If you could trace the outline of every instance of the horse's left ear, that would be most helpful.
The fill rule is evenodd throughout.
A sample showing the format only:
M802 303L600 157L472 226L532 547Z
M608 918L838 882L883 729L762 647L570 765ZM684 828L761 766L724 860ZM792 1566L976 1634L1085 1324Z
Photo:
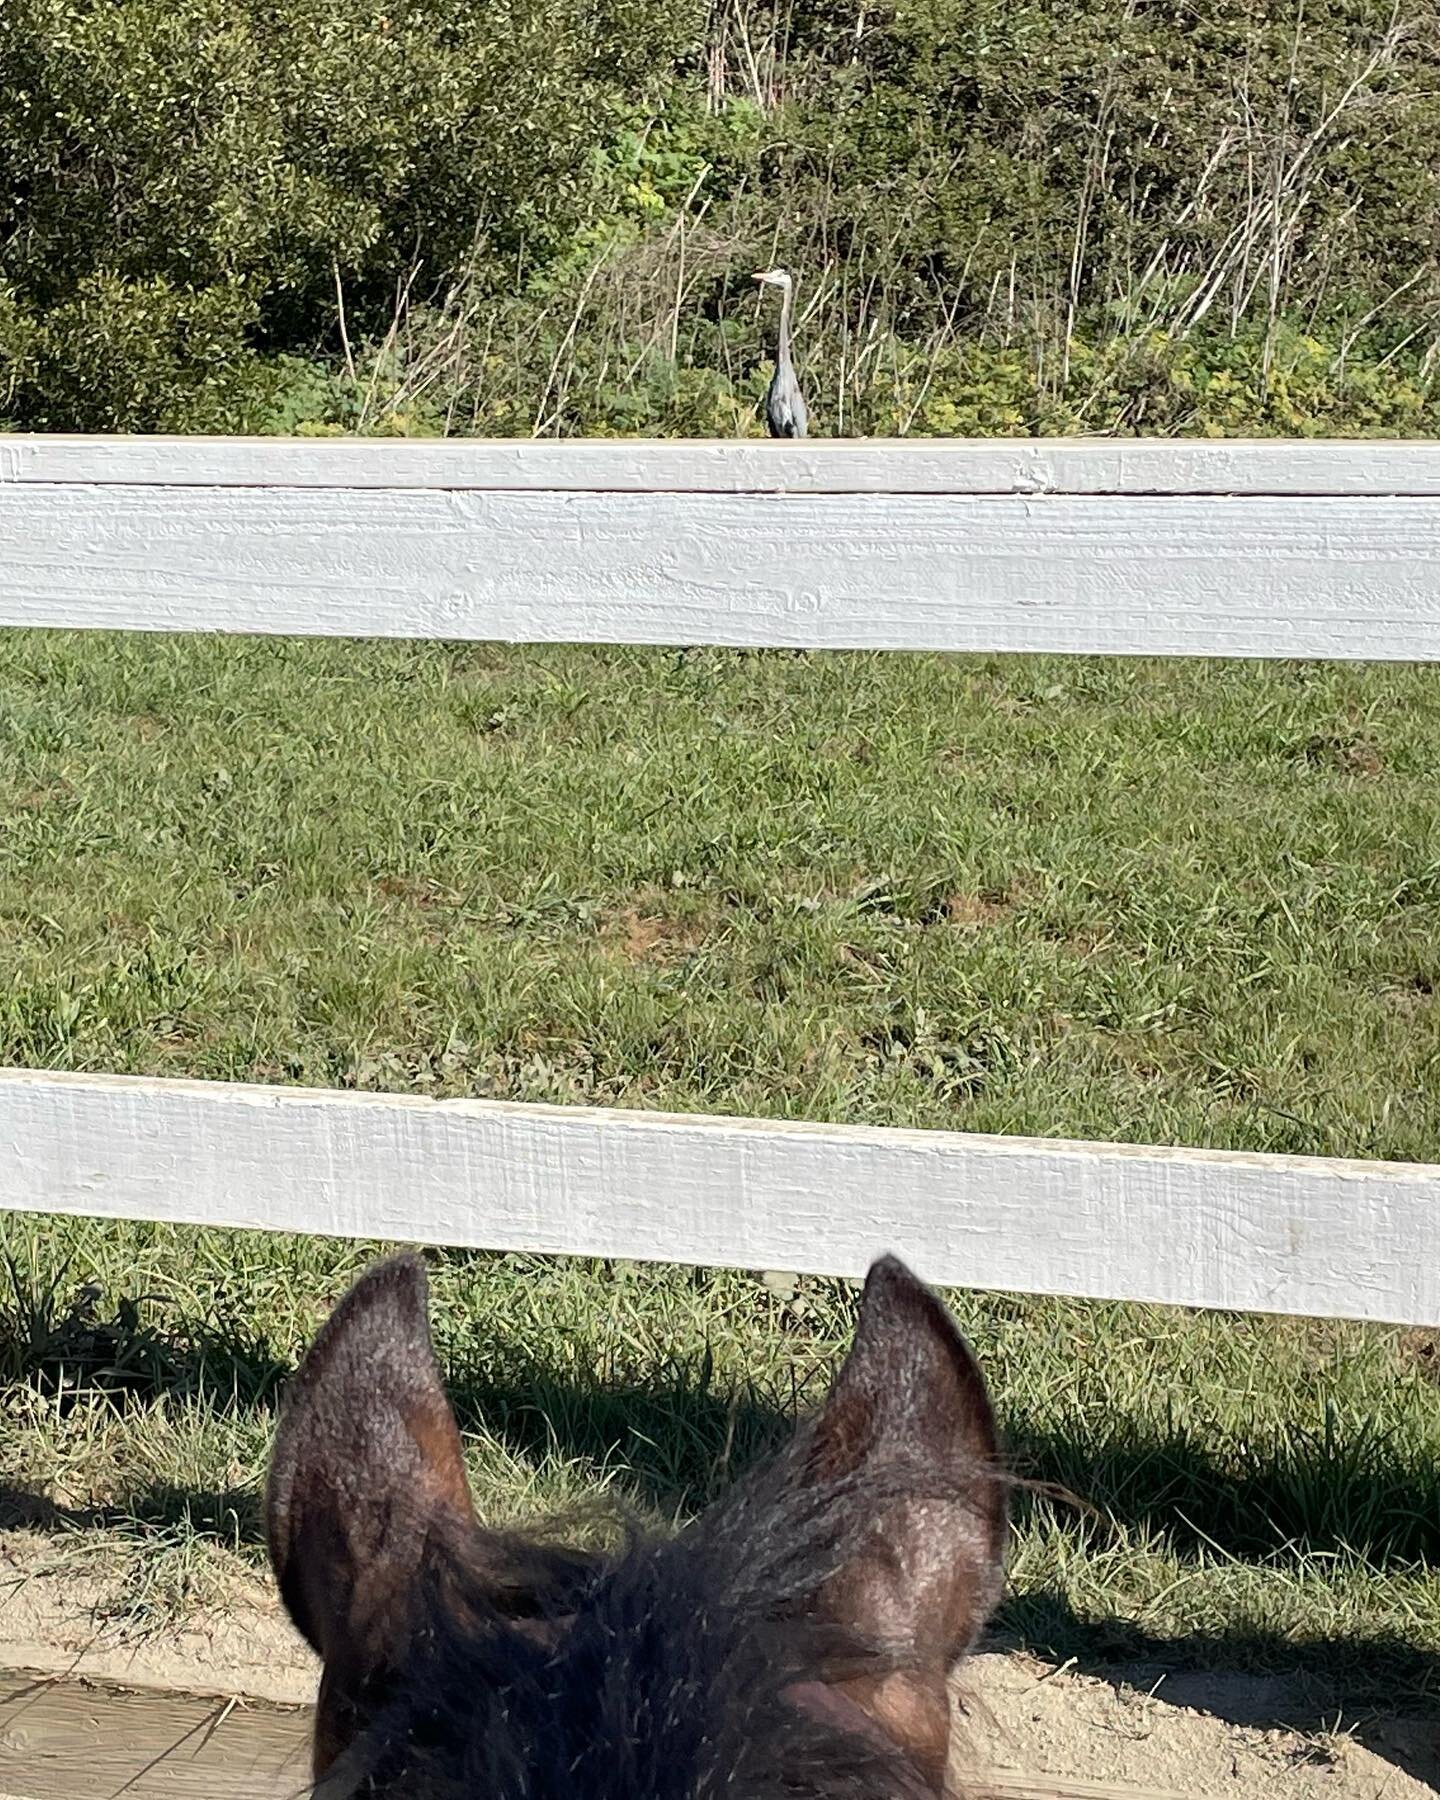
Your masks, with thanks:
M319 1334L291 1386L273 1457L266 1505L269 1547L281 1594L292 1619L324 1662L315 1750L316 1773L321 1775L354 1735L365 1715L424 1627L426 1610L478 1536L456 1424L443 1390L428 1327L426 1274L420 1258L406 1255L376 1267L353 1287Z
M813 1476L825 1481L854 1477L880 1494L873 1525L826 1589L826 1605L840 1625L884 1651L891 1673L833 1685L827 1698L829 1709L858 1707L870 1726L900 1748L936 1792L943 1784L951 1721L948 1680L954 1666L976 1640L1001 1591L1007 1519L1007 1489L999 1461L994 1416L979 1365L941 1302L894 1257L875 1263L867 1279L853 1346L810 1430L807 1457Z

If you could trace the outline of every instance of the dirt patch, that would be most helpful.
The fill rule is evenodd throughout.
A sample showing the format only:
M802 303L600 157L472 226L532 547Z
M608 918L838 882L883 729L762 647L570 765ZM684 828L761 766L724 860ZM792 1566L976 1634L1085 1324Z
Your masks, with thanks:
M19 811L40 812L55 804L67 804L74 796L74 790L70 783L60 777L34 786L19 796L14 803Z
M1383 997L1390 1007L1403 1015L1412 1016L1426 1012L1432 1006L1435 996L1435 980L1428 972L1418 972L1402 981L1391 984L1382 990Z
M1096 1783L1095 1793L1248 1800L1271 1795L1287 1800L1415 1800L1434 1793L1440 1773L1440 1724L1414 1718L1366 1719L1363 1733L1345 1729L1345 1710L1333 1694L1317 1691L1302 1673L1280 1678L1228 1673L1178 1673L1156 1665L1107 1669L1105 1677L1060 1670L1022 1654L980 1656L971 1664L967 1688L975 1695L965 1728L972 1765L1036 1781L1036 1796L1049 1792L1044 1780Z
M1077 927L1064 938L1062 946L1065 952L1081 960L1086 960L1104 953L1115 943L1114 927L1099 923L1090 923Z
M615 951L629 963L664 963L679 960L693 952L703 940L704 930L695 919L677 919L658 914L645 913L632 906L607 920L601 930Z
M1329 732L1313 734L1304 744L1301 755L1310 766L1373 780L1385 771L1385 759L1381 747L1372 739L1362 734L1348 734Z
M957 892L945 897L942 909L944 921L951 925L962 927L980 927L997 925L1008 918L1014 909L1013 902L1006 896Z
M1351 1730L1342 1696L1316 1688L1301 1672L1285 1677L1176 1672L1159 1665L1109 1667L1101 1677L1017 1652L976 1656L967 1667L956 1765L971 1772L968 1792L1037 1800L1210 1800L1416 1800L1435 1793L1440 1774L1440 1722L1401 1715L1367 1718ZM95 1618L102 1584L61 1565L65 1549L39 1533L16 1532L0 1540L0 1667L176 1692L307 1705L315 1694L316 1662L284 1616L267 1581L241 1580L223 1614L199 1614L171 1633L139 1637ZM5 1783L24 1796L7 1766Z
M460 904L462 896L432 879L398 874L387 874L378 878L375 883L376 891L384 898L401 902L422 910L430 910L438 907L453 908Z
M14 1531L0 1535L0 1666L185 1691L244 1696L284 1703L306 1703L313 1699L318 1670L313 1655L288 1622L268 1581L237 1573L223 1610L199 1608L173 1631L143 1632L114 1607L116 1597L101 1550L91 1559L84 1539L58 1540L40 1532Z
M1410 1363L1427 1382L1440 1387L1440 1330L1433 1328L1416 1328L1404 1332L1399 1339L1399 1348L1402 1358Z

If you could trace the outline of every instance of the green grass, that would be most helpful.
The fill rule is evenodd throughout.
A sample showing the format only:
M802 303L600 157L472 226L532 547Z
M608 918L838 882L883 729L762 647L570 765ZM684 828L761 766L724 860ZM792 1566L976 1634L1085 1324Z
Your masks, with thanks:
M1440 681L1421 669L299 643L6 633L0 644L0 1062L1440 1160ZM1093 1514L1033 1499L1024 1506L1002 1630L1065 1654L1324 1666L1380 1693L1431 1684L1440 1644L1440 1411L1433 1341L1421 1335L1106 1305L958 1295L1024 1470L1083 1494ZM181 1613L258 1550L256 1503L279 1379L370 1247L223 1233L0 1218L0 1457L8 1511L115 1567L117 1604L140 1624ZM853 1298L844 1284L808 1282L787 1302L750 1276L456 1253L436 1260L441 1329L483 1506L497 1518L574 1504L603 1484L667 1518L695 1507L814 1395L845 1340Z
M0 1059L33 1065L161 1072L1407 1158L1439 1156L1440 685L1427 670L1063 660L696 653L9 635L0 644Z

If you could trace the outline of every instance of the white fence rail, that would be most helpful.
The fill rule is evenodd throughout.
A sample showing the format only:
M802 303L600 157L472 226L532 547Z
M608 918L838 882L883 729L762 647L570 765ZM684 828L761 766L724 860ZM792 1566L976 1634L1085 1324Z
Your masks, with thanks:
M1440 1319L1440 1168L914 1131L209 1083L0 1071L0 1196L24 1209L431 1242L860 1275L881 1250L896 1248L933 1280L958 1285L1416 1322Z
M399 444L209 440L15 440L0 444L0 624L502 640L1389 659L1440 658L1440 445L902 444Z
M0 624L475 639L1440 660L1440 445L1286 443L616 444L0 438ZM1152 1148L0 1071L0 1207L858 1274L878 1250L896 1248L932 1279L959 1284L1440 1324L1440 1168Z

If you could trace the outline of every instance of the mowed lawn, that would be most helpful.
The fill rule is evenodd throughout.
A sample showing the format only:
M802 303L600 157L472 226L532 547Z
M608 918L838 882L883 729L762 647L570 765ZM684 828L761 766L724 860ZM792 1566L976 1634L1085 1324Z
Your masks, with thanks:
M1440 674L1410 668L247 641L9 632L0 636L0 1062L19 1064L1440 1161ZM1064 1654L1344 1665L1347 1683L1428 1685L1440 1639L1440 1355L1430 1334L962 1294L955 1303L992 1373L1020 1466L1088 1502L1026 1501L1003 1630ZM57 1553L113 1559L117 1602L136 1625L172 1618L259 1556L255 1503L279 1380L369 1246L0 1216L0 1482L0 1507L56 1535ZM610 1487L643 1510L683 1515L781 1428L834 1364L854 1302L845 1283L764 1284L754 1275L455 1253L435 1259L443 1335L486 1511L511 1517Z

